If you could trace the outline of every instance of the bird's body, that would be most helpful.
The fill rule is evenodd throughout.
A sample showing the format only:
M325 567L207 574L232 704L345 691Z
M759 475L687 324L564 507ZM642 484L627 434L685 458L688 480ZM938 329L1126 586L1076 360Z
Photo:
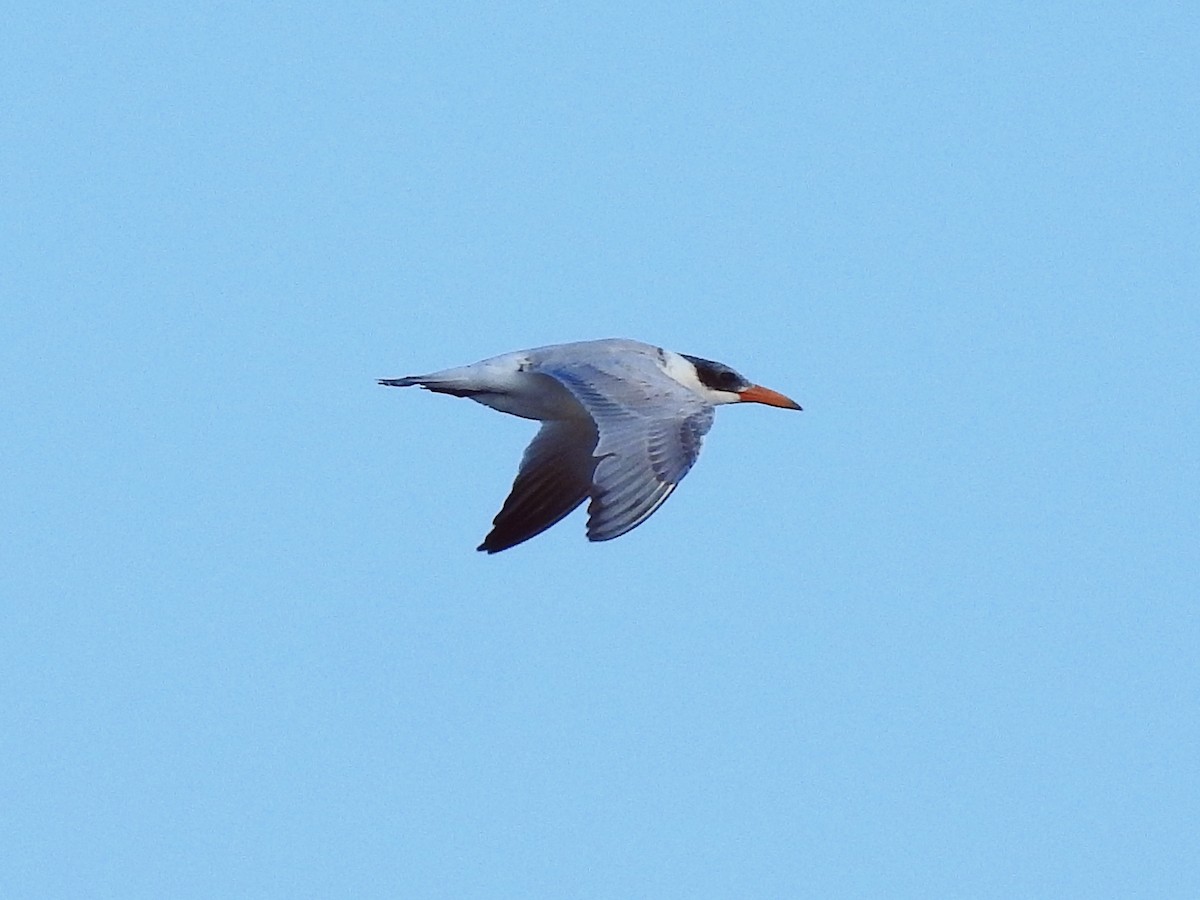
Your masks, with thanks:
M514 486L479 549L495 554L547 530L590 497L587 536L595 542L616 538L642 523L664 502L695 461L717 405L745 400L799 410L793 400L751 383L726 366L626 339L608 339L548 346L494 357L474 364L418 376L380 380L380 384L401 387L418 385L435 392L470 398L505 413L542 421L542 427L526 450Z

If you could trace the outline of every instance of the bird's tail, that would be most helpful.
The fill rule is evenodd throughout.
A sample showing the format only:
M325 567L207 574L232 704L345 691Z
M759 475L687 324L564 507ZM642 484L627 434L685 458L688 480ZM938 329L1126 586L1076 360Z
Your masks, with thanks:
M426 375L389 379L378 379L378 384L383 386L398 387L418 386L434 392L447 394L458 397L471 397L481 392L481 388L476 382L473 372L463 369L452 369Z

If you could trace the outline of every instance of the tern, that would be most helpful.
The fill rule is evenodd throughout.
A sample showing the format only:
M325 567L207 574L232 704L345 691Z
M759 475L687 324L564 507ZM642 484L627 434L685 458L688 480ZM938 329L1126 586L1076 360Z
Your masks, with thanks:
M478 550L493 554L515 546L550 528L589 498L587 539L603 542L623 535L647 520L667 499L697 459L703 436L710 430L716 405L751 402L800 411L800 405L782 394L753 383L725 364L622 338L560 344L504 354L465 366L421 375L379 380L380 385L398 387L418 386L434 392L468 398L502 412L543 423L525 451L512 489Z

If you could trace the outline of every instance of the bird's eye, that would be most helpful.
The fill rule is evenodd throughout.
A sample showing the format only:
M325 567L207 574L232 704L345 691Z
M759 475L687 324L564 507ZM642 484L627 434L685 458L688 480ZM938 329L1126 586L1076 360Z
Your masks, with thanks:
M720 374L719 382L722 387L732 389L737 387L741 381L738 375L731 371L725 371Z

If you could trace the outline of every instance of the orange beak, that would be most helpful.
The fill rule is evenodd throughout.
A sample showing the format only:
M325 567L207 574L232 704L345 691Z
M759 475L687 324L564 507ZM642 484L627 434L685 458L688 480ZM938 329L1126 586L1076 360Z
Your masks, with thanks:
M782 394L759 385L754 385L739 392L741 401L746 402L754 402L789 409L801 410L802 408L799 404Z

